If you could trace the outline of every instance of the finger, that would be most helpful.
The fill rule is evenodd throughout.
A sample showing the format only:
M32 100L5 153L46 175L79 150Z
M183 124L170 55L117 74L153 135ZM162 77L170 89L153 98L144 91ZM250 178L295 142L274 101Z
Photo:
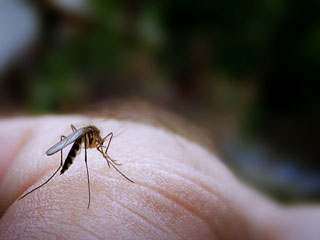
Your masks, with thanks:
M20 201L15 201L24 192L44 182L60 164L59 153L50 157L45 156L45 151L58 141L61 134L67 135L72 132L69 126L72 122L77 128L93 122L101 131L102 137L122 126L124 122L99 119L91 120L81 117L45 117L43 118L26 120L32 123L32 138L26 142L10 165L0 185L1 205L2 211L6 211L0 222L0 239L14 238L19 239L31 238L48 239L54 238L81 239L91 238L112 239L249 239L255 234L250 229L255 218L244 217L248 208L242 207L248 199L255 203L254 209L267 209L258 207L267 205L238 182L228 170L216 157L200 146L168 131L143 124L130 122L125 123L126 133L114 138L108 153L112 158L120 159L123 164L119 169L135 183L131 183L115 171L109 168L100 153L94 149L88 151L88 162L91 186L91 207L87 210L88 194L83 150L65 174L56 177L49 183ZM241 207L243 212L237 211Z
M30 128L26 125L22 125L25 121L18 119L12 119L8 120L0 120L0 183L7 169L10 165L14 159L19 150L25 143L30 137L31 133Z

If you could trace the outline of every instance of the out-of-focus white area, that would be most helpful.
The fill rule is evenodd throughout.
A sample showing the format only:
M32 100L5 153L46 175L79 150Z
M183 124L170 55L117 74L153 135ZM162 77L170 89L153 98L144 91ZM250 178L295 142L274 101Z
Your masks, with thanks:
M14 58L23 51L23 49L35 39L37 34L39 30L39 22L35 11L25 1L21 0L1 0L0 3L0 72L13 61Z

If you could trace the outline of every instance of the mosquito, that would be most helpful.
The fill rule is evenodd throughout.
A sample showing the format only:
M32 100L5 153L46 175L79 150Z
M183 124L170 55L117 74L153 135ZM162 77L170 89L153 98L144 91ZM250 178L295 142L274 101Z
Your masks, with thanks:
M59 167L49 179L45 182L39 186L28 192L18 199L20 200L41 187L48 183L57 173L61 168L60 175L64 173L70 166L82 147L83 142L84 143L85 155L85 162L87 174L89 199L88 204L88 208L89 210L91 196L90 193L90 181L87 160L87 148L96 148L102 155L106 160L110 169L110 165L127 180L133 183L135 183L121 172L115 165L122 165L116 162L118 161L113 159L108 155L108 151L113 135L113 131L103 138L101 138L100 134L100 130L95 126L91 125L78 129L76 129L72 124L71 126L73 133L68 136L61 136L60 141L49 149L45 154L49 156L61 151L61 162ZM73 144L69 152L67 157L63 164L63 154L62 150L66 147L72 143ZM109 138L107 146L103 145L106 139Z

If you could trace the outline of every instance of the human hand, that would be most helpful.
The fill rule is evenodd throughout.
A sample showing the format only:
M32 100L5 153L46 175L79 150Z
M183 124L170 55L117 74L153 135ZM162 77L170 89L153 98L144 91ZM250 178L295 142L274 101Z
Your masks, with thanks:
M59 117L52 117L9 119L0 121L0 159L2 166L0 172L0 239L318 239L320 232L318 225L320 218L320 207L284 208L242 184L216 156L198 144L168 130L142 123L116 120L90 119L80 116L71 116ZM112 158L120 160L122 164L118 169L135 182L130 183L113 169L109 169L105 160L96 149L87 150L91 189L91 206L87 209L88 197L87 182L83 149L68 170L62 175L57 174L49 183L21 200L17 200L22 194L44 182L58 168L60 161L60 153L49 157L45 155L46 150L60 140L60 136L71 134L70 124L80 127L89 124L95 124L101 131L102 137L113 130L115 134L108 153ZM64 151L64 159L68 152ZM118 134L120 128L122 133Z

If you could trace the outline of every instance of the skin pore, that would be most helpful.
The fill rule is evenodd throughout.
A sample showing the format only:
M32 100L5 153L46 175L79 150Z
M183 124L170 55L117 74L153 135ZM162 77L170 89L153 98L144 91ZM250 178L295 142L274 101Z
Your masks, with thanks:
M137 121L108 119L96 117L92 118L75 116L48 116L33 118L23 118L0 120L0 154L1 158L0 185L0 239L315 239L319 234L317 223L320 219L320 209L315 206L296 207L286 208L275 203L241 183L217 157L191 137L164 127ZM76 158L68 170L62 175L57 175L46 185L19 201L17 200L22 194L46 181L60 165L60 152L49 157L45 155L46 150L59 141L61 135L69 135L72 131L69 124L73 124L78 128L92 123L100 129L102 138L113 130L114 136L108 154L123 164L118 169L135 182L129 182L108 165L99 152L94 149L88 149L88 162L91 186L91 203L89 211L87 207L88 199L87 178L84 161L84 149ZM67 148L63 154L64 159L68 152Z

